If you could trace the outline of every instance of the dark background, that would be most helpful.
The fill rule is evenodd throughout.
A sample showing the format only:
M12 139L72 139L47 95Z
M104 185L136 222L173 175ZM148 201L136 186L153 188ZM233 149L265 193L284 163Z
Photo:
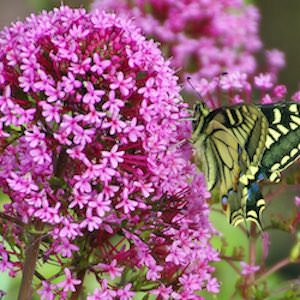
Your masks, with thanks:
M280 75L280 81L288 85L289 93L290 94L299 89L300 76L300 0L290 0L286 1L278 0L255 1L261 12L261 36L267 48L277 48L283 51L286 56L286 66Z

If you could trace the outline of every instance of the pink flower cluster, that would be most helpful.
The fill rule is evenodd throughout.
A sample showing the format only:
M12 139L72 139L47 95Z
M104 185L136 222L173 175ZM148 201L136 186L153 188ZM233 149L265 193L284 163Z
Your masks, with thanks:
M16 22L0 32L0 187L11 199L3 207L2 215L7 217L0 227L3 239L14 237L14 248L0 247L0 270L18 271L21 267L22 254L14 249L24 249L26 240L25 230L42 232L43 261L53 260L62 267L59 276L64 276L66 280L56 284L44 280L40 292L42 299L52 299L57 294L62 300L82 282L77 276L76 266L94 274L99 286L88 299L129 299L140 289L166 299L171 295L176 299L201 299L195 292L204 289L213 292L218 292L218 282L211 276L214 269L208 264L219 259L209 242L214 230L208 221L207 192L204 178L189 161L190 147L177 147L177 142L190 137L190 123L181 121L188 114L180 96L176 78L155 42L146 40L130 21L98 11L88 15L83 9L71 9L63 5L61 8L28 17L25 22ZM13 253L19 260L9 260ZM107 283L107 275L115 281Z
M225 105L229 105L241 103L260 103L264 104L273 103L285 100L287 93L287 89L285 85L280 84L276 84L275 78L273 77L271 73L261 73L253 77L241 72L235 72L231 73L225 74L216 77L211 80L203 79L198 82L194 83L194 87L200 96L207 104L210 108L216 108ZM300 101L300 91L296 91L292 96L292 100L296 101Z
M256 7L247 4L242 0L228 0L224 1L214 0L184 0L180 1L160 0L122 0L118 1L110 0L95 0L91 9L101 9L110 10L133 17L136 24L142 28L146 35L153 37L162 44L162 48L166 56L172 58L172 63L182 77L193 76L194 81L199 81L203 78L212 78L224 72L231 73L237 71L253 75L257 70L255 54L262 49L262 43L258 34L260 16ZM271 50L265 52L267 68L275 77L280 69L284 66L285 62L283 53L277 50Z

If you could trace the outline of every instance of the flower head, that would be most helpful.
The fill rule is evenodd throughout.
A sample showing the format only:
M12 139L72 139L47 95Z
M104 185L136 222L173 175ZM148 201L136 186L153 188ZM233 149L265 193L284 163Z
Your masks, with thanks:
M62 298L75 290L80 281L75 274L78 266L74 253L82 260L87 259L90 272L94 272L102 285L88 299L109 299L117 296L121 299L131 299L135 291L128 277L122 286L104 283L108 275L113 278L122 276L133 268L141 273L151 285L160 279L164 282L176 282L177 290L184 291L185 277L195 278L200 290L206 288L212 278L213 269L209 263L218 259L218 253L210 246L210 239L214 231L208 220L207 193L204 178L189 161L190 146L179 147L175 144L190 137L190 124L181 120L189 115L180 96L176 77L168 62L164 60L156 43L145 39L131 22L115 15L97 11L89 15L82 9L73 9L63 6L52 11L30 16L23 22L18 22L0 32L0 189L9 196L10 201L4 207L4 212L27 224L26 228L44 228L47 239L43 252L60 266L65 279L56 285L43 283L42 295L51 297L53 287ZM26 240L17 226L11 225L9 229L0 230L6 234L12 232L16 237L16 246L24 249ZM87 252L94 258L93 265L87 257ZM15 266L6 264L6 269Z
M142 28L146 35L153 37L162 44L166 56L172 58L172 64L178 71L179 75L186 79L187 75L192 75L194 82L200 82L203 78L210 79L224 72L232 73L236 71L252 75L257 71L257 65L255 55L262 50L262 43L258 34L260 15L256 7L245 4L244 0L224 1L201 1L197 0L185 1L155 0L148 1L144 0L122 0L118 1L108 0L95 0L92 6L92 10L100 9L109 10L134 18L136 24ZM267 70L275 77L280 69L284 66L285 62L283 53L277 49L266 51Z
M225 105L229 105L243 103L257 103L268 104L285 100L287 89L285 85L280 84L276 85L276 79L269 73L259 74L258 76L250 77L246 73L234 72L232 73L225 74L216 77L209 81L206 81L205 84L195 85L196 91L200 93L203 97L203 99L209 107L216 108ZM297 93L295 93L292 100L297 100Z

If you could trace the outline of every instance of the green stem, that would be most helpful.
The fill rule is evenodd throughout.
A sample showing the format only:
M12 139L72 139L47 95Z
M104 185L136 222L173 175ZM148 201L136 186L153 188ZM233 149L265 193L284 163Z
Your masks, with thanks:
M251 222L250 233L249 250L249 265L254 266L256 262L256 224L253 222ZM255 277L255 275L254 273L249 276L249 282L250 284L254 281Z
M249 256L248 261L249 265L254 266L256 261L256 238L257 240L256 231L256 224L252 221L250 226L249 243ZM244 278L244 282L241 286L242 299L247 300L249 299L249 288L254 285L253 284L255 279L255 274L250 274L252 275L247 276Z
M274 265L268 270L265 272L252 283L255 284L256 284L262 281L275 272L282 268L291 263L299 263L300 261L300 260L294 261L290 261L290 259L289 258L285 258Z
M41 237L40 235L32 235L32 233L29 237L29 242L26 248L25 253L25 260L23 265L23 269L21 285L19 290L18 299L19 300L31 300L33 292L32 283L33 278L38 257Z

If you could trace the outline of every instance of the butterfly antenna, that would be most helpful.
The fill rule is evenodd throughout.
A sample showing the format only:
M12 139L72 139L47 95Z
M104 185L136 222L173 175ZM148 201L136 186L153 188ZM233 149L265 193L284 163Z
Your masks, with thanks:
M225 71L226 72L222 72L219 77L221 77L229 74L229 73Z
M202 96L198 90L197 90L192 82L192 78L189 76L186 78L187 82L190 86L196 93L201 100L202 98Z
M175 144L171 145L170 148L170 149L179 148L183 145L188 142L188 139L183 139L181 140Z
M178 121L192 121L196 119L193 117L188 117L186 118L182 118Z

